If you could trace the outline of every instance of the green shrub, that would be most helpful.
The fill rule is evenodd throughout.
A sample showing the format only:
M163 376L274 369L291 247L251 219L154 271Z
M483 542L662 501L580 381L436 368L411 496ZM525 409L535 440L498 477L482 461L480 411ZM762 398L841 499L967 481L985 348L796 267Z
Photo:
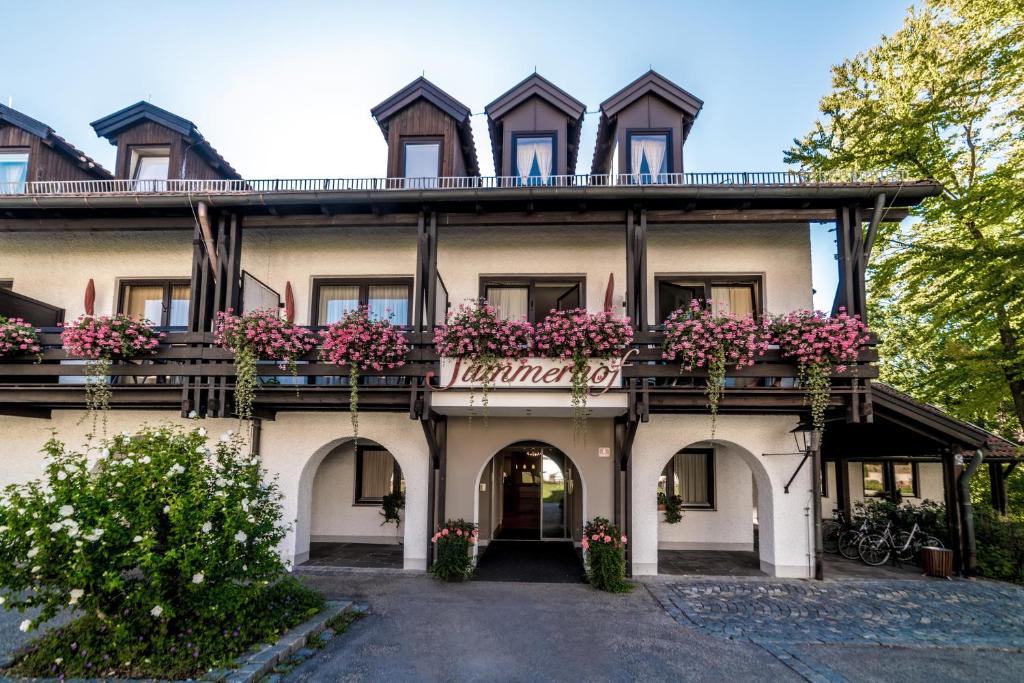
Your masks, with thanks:
M435 546L435 561L430 571L438 579L450 581L460 581L472 575L473 571L473 563L470 554L471 546L477 542L478 532L476 525L461 519L447 521L444 525L439 527L431 539Z
M596 517L584 526L582 545L585 553L587 576L590 584L599 590L610 592L627 592L633 590L633 585L626 580L625 546L628 540L618 527L605 518Z
M256 457L242 456L239 440L224 434L211 450L203 430L160 427L117 436L103 443L96 467L90 472L85 454L68 451L60 441L52 440L44 447L48 458L43 479L5 489L0 507L0 587L7 609L39 609L38 617L23 621L22 630L34 630L63 610L73 607L81 618L29 645L15 667L20 674L67 676L129 675L137 677L194 675L212 666L224 665L253 644L270 637L320 609L321 599L286 576L277 548L284 535L277 482L266 482Z
M979 574L989 578L1024 583L1024 524L1019 520L999 516L991 507L984 505L977 505L973 507L974 514L976 546Z

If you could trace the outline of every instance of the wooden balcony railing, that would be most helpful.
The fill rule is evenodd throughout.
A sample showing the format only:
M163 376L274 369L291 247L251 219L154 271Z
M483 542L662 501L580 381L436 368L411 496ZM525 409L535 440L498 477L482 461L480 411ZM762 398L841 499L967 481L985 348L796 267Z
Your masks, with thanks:
M212 415L228 416L231 412L235 370L233 354L213 345L212 334L170 331L157 352L143 358L113 363L108 376L112 391L110 405L115 408L180 408L184 412L201 408ZM72 409L84 407L87 370L82 359L69 358L61 348L59 331L49 328L39 335L44 348L39 362L33 357L0 360L0 414L18 414L33 410ZM642 395L649 409L656 412L694 412L708 409L704 389L705 370L686 371L661 359L661 332L637 333L629 363L622 371L622 386L611 390ZM348 367L320 362L317 349L300 358L293 380L292 371L271 361L259 365L260 386L255 405L268 411L289 410L343 409L348 405ZM751 411L800 410L806 396L796 380L797 368L776 349L771 350L752 367L729 370L721 410ZM367 410L407 410L416 396L427 395L439 372L439 361L429 332L406 332L412 345L405 367L360 374L360 408ZM833 406L853 404L859 412L870 399L870 389L865 381L877 377L875 348L866 348L857 363L834 377Z

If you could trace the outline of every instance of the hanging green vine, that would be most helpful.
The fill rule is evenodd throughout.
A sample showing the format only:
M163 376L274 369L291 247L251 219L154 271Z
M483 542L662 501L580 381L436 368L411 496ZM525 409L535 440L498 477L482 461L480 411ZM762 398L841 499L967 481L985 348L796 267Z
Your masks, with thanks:
M353 364L349 366L349 406L350 418L353 434L354 443L358 444L359 428L359 414L358 410L359 394L358 384L359 382L359 369L357 365Z

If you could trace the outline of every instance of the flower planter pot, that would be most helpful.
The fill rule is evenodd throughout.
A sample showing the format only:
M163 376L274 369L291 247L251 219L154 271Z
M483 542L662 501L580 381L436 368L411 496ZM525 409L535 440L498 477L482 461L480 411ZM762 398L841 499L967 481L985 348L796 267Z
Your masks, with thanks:
M664 504L659 504L658 507L658 511L664 512L666 509L666 505Z

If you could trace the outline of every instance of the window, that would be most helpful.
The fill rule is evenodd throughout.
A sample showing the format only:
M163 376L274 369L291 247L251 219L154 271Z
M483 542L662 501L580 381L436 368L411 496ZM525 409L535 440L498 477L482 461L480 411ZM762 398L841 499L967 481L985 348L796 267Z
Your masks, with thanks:
M169 178L169 155L170 151L168 147L133 147L131 153L131 161L130 176L133 180L140 181L136 185L136 189L147 191L159 191L166 190L167 185L165 181Z
M387 451L375 446L357 446L356 451L355 504L381 504L384 495L401 490L401 471L392 455Z
M184 327L188 325L188 317L190 297L190 285L188 280L127 280L121 282L119 311L140 320L145 319L158 326L171 327Z
M15 150L0 150L0 194L19 194L24 192L28 176L28 163L29 155L27 151Z
M918 490L918 471L916 463L900 463L888 462L863 462L863 492L865 497L891 497L896 490L903 497L919 497Z
M13 283L14 283L13 279L0 279L0 289L13 290Z
M314 280L313 298L315 309L311 318L318 325L329 325L340 320L347 313L362 305L368 306L370 317L377 319L388 318L393 324L401 326L410 325L412 282L412 278L399 278L383 280L359 279L331 279Z
M671 495L680 496L684 508L699 509L710 509L715 507L714 464L714 450L696 449L685 449L674 455L663 471L660 487L664 493L666 482L673 482Z
M668 181L668 175L671 164L671 133L667 131L627 131L627 145L629 149L628 168L633 183L638 184L664 183Z
M441 168L441 140L437 139L404 140L402 151L403 157L403 177L407 179L406 187L432 188L437 187L436 179L440 176Z
M659 324L670 316L672 312L681 308L688 308L692 299L711 300L716 311L732 313L739 315L756 314L760 312L761 280L759 276L656 276L656 306Z
M497 309L498 316L505 320L527 320L531 322L542 320L552 310L567 310L582 307L585 299L583 289L585 281L581 278L563 278L553 277L547 278L512 277L508 278L485 278L481 280L481 296Z
M548 184L556 167L555 150L555 134L534 134L522 135L513 133L512 142L512 156L514 175L518 177L521 184L530 185L537 185Z

